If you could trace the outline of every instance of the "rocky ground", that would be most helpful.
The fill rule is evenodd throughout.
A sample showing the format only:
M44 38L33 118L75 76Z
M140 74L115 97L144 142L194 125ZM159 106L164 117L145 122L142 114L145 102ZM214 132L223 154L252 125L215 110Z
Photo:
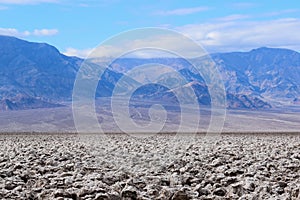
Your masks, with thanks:
M176 138L172 135L159 135L148 137L135 137L123 135L104 136L90 135L67 135L43 134L23 135L4 134L0 136L0 199L132 199L166 199L171 200L206 199L300 199L300 134L248 134L238 135L228 134L220 136L210 137L200 135L193 138Z

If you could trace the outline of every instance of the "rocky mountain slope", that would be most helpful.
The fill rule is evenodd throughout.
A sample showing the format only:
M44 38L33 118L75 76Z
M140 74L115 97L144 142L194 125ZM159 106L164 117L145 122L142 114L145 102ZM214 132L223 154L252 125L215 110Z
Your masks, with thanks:
M249 52L240 52L217 54L212 55L213 60L217 63L225 81L225 85L227 89L228 93L241 94L251 94L251 96L258 95L262 96L267 101L273 100L291 102L296 98L300 96L300 53L286 49L275 49L263 47L261 48L255 49Z
M33 108L50 107L57 106L60 102L71 101L73 87L77 72L83 60L75 57L69 57L62 54L54 47L50 45L42 43L35 43L29 42L12 37L0 36L0 110L13 110ZM100 82L101 88L99 87L96 93L96 96L110 96L115 83L121 76L121 74L108 70L106 70Z
M66 56L62 54L53 46L43 43L34 43L7 36L0 36L0 110L14 110L58 106L61 102L70 101L72 97L73 86L77 72L83 60L79 58ZM226 88L227 98L227 103L229 108L249 108L253 109L262 108L268 108L279 103L283 103L298 104L300 95L300 54L294 51L283 49L260 48L247 52L239 52L216 54L211 55L221 73ZM150 63L157 63L172 67L185 78L185 82L176 84L177 88L162 88L159 84L177 81L171 73L167 73L153 72L153 74L143 74L145 80L149 76L159 76L157 79L157 84L151 84L145 85L135 93L136 97L160 101L177 101L174 95L174 89L178 90L184 100L189 101L189 91L185 89L189 86L193 89L200 104L206 105L210 105L210 96L206 85L202 77L193 70L190 64L183 59L179 58L155 58L149 59L127 58L115 60L105 72L101 78L96 93L96 97L107 96L111 96L115 85L125 72L139 65ZM128 85L142 85L137 81L127 78L124 88Z

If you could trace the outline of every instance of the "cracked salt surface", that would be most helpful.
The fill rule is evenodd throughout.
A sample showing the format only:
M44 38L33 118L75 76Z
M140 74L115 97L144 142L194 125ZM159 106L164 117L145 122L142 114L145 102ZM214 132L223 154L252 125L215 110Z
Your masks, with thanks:
M198 135L193 138L174 138L174 135L157 135L149 137L135 137L118 134L105 136L92 134L83 136L75 134L45 134L17 135L9 134L0 136L0 199L7 199L300 199L300 134L268 134L225 134L218 137L207 137L203 135Z

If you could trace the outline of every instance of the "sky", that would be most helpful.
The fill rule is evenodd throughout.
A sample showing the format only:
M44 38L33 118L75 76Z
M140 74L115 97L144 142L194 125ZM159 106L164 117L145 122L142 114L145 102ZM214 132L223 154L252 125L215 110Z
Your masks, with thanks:
M149 27L158 27L171 29L190 37L205 48L209 52L246 51L264 46L279 48L287 48L300 51L300 3L296 1L268 0L255 0L249 1L225 0L187 0L183 1L177 0L126 0L43 0L0 0L0 35L9 35L35 42L46 42L56 47L63 53L74 56L85 57L89 54L91 50L105 40L122 32L138 28Z

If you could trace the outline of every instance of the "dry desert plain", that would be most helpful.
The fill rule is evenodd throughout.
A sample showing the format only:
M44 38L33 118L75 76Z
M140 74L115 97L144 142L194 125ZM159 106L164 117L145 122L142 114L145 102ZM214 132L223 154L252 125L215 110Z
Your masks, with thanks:
M162 134L145 137L121 134L109 134L105 135L89 134L56 134L44 133L24 134L4 133L0 135L0 199L7 199L121 199L166 199L175 200L198 199L300 199L300 133L270 133L224 134L213 136L202 134L186 137L177 137L173 134Z

